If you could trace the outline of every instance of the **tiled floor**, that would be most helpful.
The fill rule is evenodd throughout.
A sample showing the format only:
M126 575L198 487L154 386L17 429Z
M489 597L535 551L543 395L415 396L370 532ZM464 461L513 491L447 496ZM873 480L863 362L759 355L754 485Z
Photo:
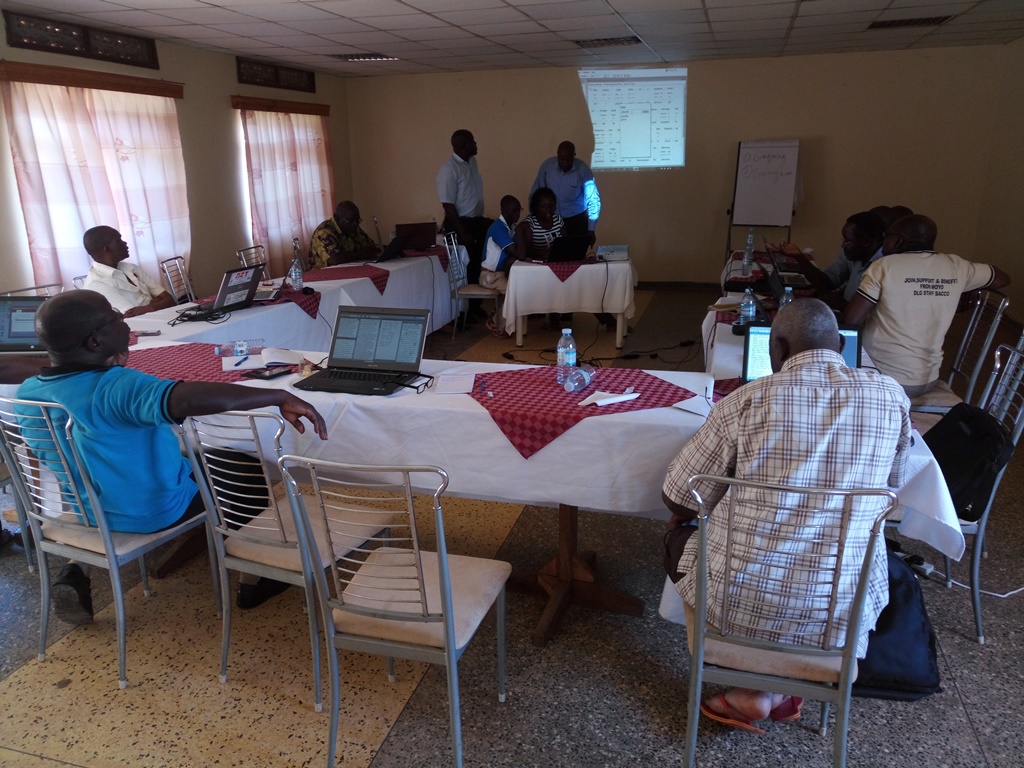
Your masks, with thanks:
M313 712L307 630L298 592L294 588L257 610L236 614L229 679L223 686L217 679L220 627L213 612L208 571L199 560L158 583L151 599L134 588L129 595L128 690L118 691L112 609L97 574L97 624L73 630L53 619L46 662L34 661L38 635L38 578L27 572L21 551L9 545L0 554L0 754L0 764L15 766L202 765L260 766L323 765L327 715ZM542 607L539 598L509 594L509 701L499 705L494 694L493 624L486 622L460 664L466 766L656 766L680 764L688 664L682 632L656 615L661 588L661 522L622 516L581 513L580 547L596 549L602 577L645 599L647 607L640 618L612 616L572 607L558 633L544 649L530 644L530 633ZM1023 596L982 599L987 645L975 643L969 595L962 589L924 582L926 601L939 641L943 691L916 703L855 699L849 741L851 766L1018 766L1024 753L1024 659L1020 651ZM398 684L389 684L380 659L346 654L340 744L345 750L343 765L380 767L451 765L444 677L440 670L403 664ZM498 555L525 569L543 563L555 538L556 517L550 510L452 500L446 517L451 551ZM699 346L680 346L698 337L700 321L713 292L663 291L639 294L636 330L624 350L639 356L614 364L701 370ZM829 766L831 743L810 730L819 710L813 702L799 723L771 724L762 738L702 722L697 755L705 766ZM982 566L984 587L1000 594L1024 585L1020 515L1024 506L1024 464L1017 458L1004 479L989 529L989 556ZM433 334L428 357L551 361L557 334L535 321L523 349L487 336L481 324L455 335ZM616 354L591 316L576 315L573 323L582 358ZM923 545L903 543L937 565L937 554ZM957 564L955 574L963 582L966 568Z

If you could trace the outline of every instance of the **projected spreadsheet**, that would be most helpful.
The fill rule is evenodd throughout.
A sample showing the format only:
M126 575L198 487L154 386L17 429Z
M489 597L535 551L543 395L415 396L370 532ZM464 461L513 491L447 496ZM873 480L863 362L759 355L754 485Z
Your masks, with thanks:
M595 149L591 164L594 169L632 168L682 166L685 160L685 69L664 70L583 70L580 75L594 130Z

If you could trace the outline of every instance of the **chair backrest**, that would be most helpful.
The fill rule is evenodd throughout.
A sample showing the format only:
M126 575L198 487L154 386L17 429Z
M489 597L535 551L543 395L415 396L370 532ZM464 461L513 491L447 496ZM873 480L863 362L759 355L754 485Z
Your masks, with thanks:
M981 406L1001 423L1011 436L1012 442L1016 445L1024 428L1024 350L1001 343L995 351L993 369L988 383L981 397Z
M185 266L183 257L178 256L161 261L160 264L171 294L174 298L176 303L195 302L196 298Z
M315 527L325 532L338 559L330 563L331 589L321 568L312 569L323 616L339 611L398 621L444 622L452 635L451 595L440 498L448 485L448 474L436 467L379 467L344 464L286 454L279 462L299 530L303 531L302 543L304 563L315 562L310 547ZM430 487L431 504L436 530L436 546L440 579L440 605L428 602L417 515L413 500L413 476L418 488ZM300 493L297 477L308 477L312 485L312 496ZM309 498L316 507L308 508L305 499ZM326 627L333 637L333 627Z
M886 579L884 549L878 559L876 542L885 518L896 508L896 495L889 490L804 488L697 474L688 480L688 490L699 506L699 541L695 616L706 617L708 605L713 604L719 620L705 631L716 640L768 650L839 656L853 663L872 568L881 568L881 579ZM725 532L724 562L715 562L715 590L708 586L708 525ZM707 507L697 488L701 482L731 486L709 524ZM694 632L695 642L703 642L703 632Z
M281 440L286 424L279 415L266 412L229 411L219 414L189 417L182 427L196 476L204 476L208 482L200 486L213 517L213 529L222 537L239 539L263 545L297 549L298 544L292 527L284 523L291 520L292 512L287 502L276 498L270 490L274 482L268 468L275 467L282 453Z
M254 245L254 246L243 248L236 251L236 254L242 266L247 266L264 265L264 279L270 279L271 277L264 247L263 245Z
M974 307L958 349L952 360L949 374L946 381L951 387L958 378L965 382L964 402L971 403L976 384L993 340L1009 301L1004 295L994 290L985 290L979 292L974 301Z
M39 296L46 296L48 297L57 295L63 292L64 286L59 283L49 284L28 287L6 291L1 295L10 296L22 294L27 294Z
M82 289L87 275L80 275L72 278L72 282L73 286L77 289Z
M80 459L73 437L71 416L62 406L52 403L4 397L0 401L0 427L3 433L4 450L11 465L16 488L21 498L37 542L43 541L42 523L64 529L99 529L108 551L112 551L110 532L95 492Z

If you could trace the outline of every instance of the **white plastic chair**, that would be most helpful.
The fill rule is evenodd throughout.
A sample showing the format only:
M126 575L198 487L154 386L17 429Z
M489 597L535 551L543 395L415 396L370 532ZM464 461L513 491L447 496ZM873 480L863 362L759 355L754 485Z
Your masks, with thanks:
M694 766L702 686L706 681L823 701L819 732L825 736L829 705L836 704L836 723L833 738L833 766L845 766L851 685L856 678L856 647L872 568L884 567L876 562L877 541L885 519L896 508L897 498L890 490L800 488L697 474L688 480L689 491L699 508L696 604L685 608L691 654L687 728L683 765ZM726 561L721 567L721 594L708 592L708 524L727 530ZM849 573L850 565L841 570L842 559L862 545L865 555L855 563L858 573L852 603L835 599L842 576ZM700 482L728 484L732 488L714 511L713 521L696 485ZM810 525L802 515L799 523L786 523L792 510L812 510L820 525ZM764 634L767 625L793 641L778 642L751 637L755 631ZM720 612L721 628L707 623L707 606L713 600ZM844 638L836 622L843 617L847 622ZM765 527L771 526L772 536L764 536Z
M448 483L447 473L435 467L377 467L348 465L290 455L282 457L280 464L299 531L305 567L312 572L328 642L331 695L327 766L334 766L340 703L338 649L387 656L389 679L395 680L394 657L445 665L447 672L451 728L455 766L462 766L462 743L457 662L492 604L497 606L497 661L499 702L505 700L505 583L512 570L507 562L447 554L441 500ZM418 519L413 502L413 476L417 488L430 487L437 542L437 553L420 550ZM326 533L335 551L345 553L330 564L331 586L313 556L311 543L321 530ZM369 515L392 520L388 534L364 537L377 526L362 522ZM314 494L309 498L300 493L296 473L311 480Z
M313 663L314 706L317 712L322 711L320 640L317 621L317 604L311 576L304 571L291 506L286 500L279 501L270 490L274 486L270 471L276 473L285 421L273 413L232 411L221 414L188 418L183 427L196 475L206 477L207 508L216 551L221 591L226 596L224 605L220 681L226 683L232 619L232 603L229 597L229 569L296 585L304 589ZM322 569L345 551L339 549L332 550L325 535L318 535L316 539L316 560ZM365 517L360 531L366 536L377 535L389 522L388 517Z
M137 560L141 569L144 592L149 597L150 591L144 557L150 551L194 528L205 525L206 518L201 514L170 529L149 534L111 532L104 512L81 461L73 434L71 415L58 404L0 397L0 426L7 451L12 460L16 488L21 497L30 525L39 565L41 597L39 660L44 661L50 608L50 578L48 555L54 554L108 570L113 594L117 629L120 689L127 688L124 594L120 576L120 566ZM215 603L219 606L216 573L213 569ZM207 529L207 535L213 568L212 539Z

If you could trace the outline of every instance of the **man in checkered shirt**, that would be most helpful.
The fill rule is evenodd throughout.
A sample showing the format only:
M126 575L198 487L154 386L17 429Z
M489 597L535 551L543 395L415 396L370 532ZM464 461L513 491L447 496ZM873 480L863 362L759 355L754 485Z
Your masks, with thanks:
M908 399L897 381L873 370L847 368L839 352L842 344L834 314L821 300L799 298L779 312L771 329L770 350L774 374L747 384L717 403L704 425L671 464L663 488L663 499L673 514L672 526L685 525L696 518L696 505L687 492L686 481L693 474L704 473L756 481L808 487L859 488L898 486L904 482L911 437ZM718 721L753 731L752 722L770 716L775 720L797 718L801 701L797 698L746 689L733 689L702 704L702 712ZM880 548L869 584L862 635L858 640L858 657L864 657L868 633L888 601L886 554ZM695 603L697 540L688 540L671 576L687 605ZM711 512L708 529L709 595L720 594L725 532ZM866 543L866 530L854 538L860 549L847 559L850 573L842 573L839 599L849 606ZM711 510L724 496L725 486L705 484L697 488ZM708 604L708 623L721 627L719 607L713 601ZM677 533L674 552L680 552L678 541L697 528L687 527ZM846 624L842 621L835 640L841 642ZM765 639L788 640L765 631ZM865 516L867 528L874 516Z

